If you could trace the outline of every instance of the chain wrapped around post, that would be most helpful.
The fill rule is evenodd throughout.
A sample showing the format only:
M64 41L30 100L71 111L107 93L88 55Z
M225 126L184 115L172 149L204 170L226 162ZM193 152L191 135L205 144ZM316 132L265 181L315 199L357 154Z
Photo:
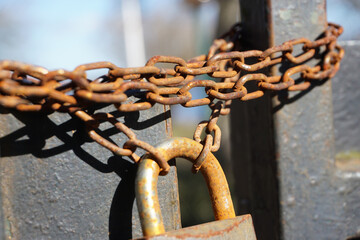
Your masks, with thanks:
M195 140L204 144L203 150L195 162L193 170L198 171L207 154L218 150L220 146L221 132L216 123L220 115L229 114L231 101L235 99L246 101L263 96L266 90L278 91L286 89L290 91L302 91L310 87L311 82L330 78L335 75L339 68L345 51L335 42L343 30L341 26L329 23L327 28L322 36L314 41L303 38L291 40L263 51L258 50L242 51L235 51L235 43L239 41L241 25L237 24L227 33L214 41L207 54L196 57L188 61L178 57L166 56L153 56L143 67L121 68L109 62L98 62L80 65L72 71L60 69L50 71L45 68L15 61L6 60L0 61L0 105L5 108L11 108L21 111L65 112L77 117L85 122L87 132L94 141L118 155L127 156L135 162L139 162L139 156L134 153L137 148L141 148L149 152L157 161L162 170L160 174L166 174L170 168L162 155L151 145L138 139L133 131L108 113L89 114L88 108L96 103L113 104L117 110L123 112L129 112L145 110L150 108L157 103L167 105L180 104L185 107L191 107L207 105L212 109L211 120L199 123L194 135ZM107 140L96 131L99 125L106 121L112 124L121 132L125 134L128 139L122 147ZM282 75L270 76L255 71L286 63L287 68ZM94 80L87 79L87 71L96 69L108 69L108 73ZM204 88L207 96L200 99L192 99L191 88ZM142 96L140 101L133 103L128 101L130 90L138 92ZM307 61L319 54L323 59L314 67L306 65ZM257 90L249 92L245 85L249 81L257 81ZM157 62L174 64L174 68L161 68L156 66ZM302 46L302 53L294 57L293 52L296 45ZM194 78L200 75L209 75L209 80L201 80ZM302 76L296 83L292 76L298 73ZM206 138L201 141L200 136L205 127ZM256 61L249 65L249 59Z

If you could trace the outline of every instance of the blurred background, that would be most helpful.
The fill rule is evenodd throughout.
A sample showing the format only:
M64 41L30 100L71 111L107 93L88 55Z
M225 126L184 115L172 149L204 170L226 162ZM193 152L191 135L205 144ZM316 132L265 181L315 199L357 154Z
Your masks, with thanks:
M0 5L0 58L26 62L42 66L51 70L61 68L71 70L80 64L101 61L109 61L119 66L143 66L149 58L155 55L172 55L187 59L205 53L210 45L212 40L231 27L235 23L240 20L240 14L238 0L125 0L117 1L113 0L73 1L67 0L55 1L35 0L11 1L1 0ZM201 175L193 175L190 170L191 165L178 160L181 209L183 227L212 220L212 213L206 187ZM328 20L342 25L345 31L339 40L349 40L360 39L360 28L356 26L360 19L360 0L327 0L327 6ZM209 116L209 111L206 106L188 109L175 105L172 109L172 116L174 135L192 137L197 123L202 120L207 120ZM227 118L221 120L223 132L222 146L218 156L222 163L231 186L233 181L231 168ZM206 94L200 89L195 89L192 93L196 99ZM88 78L94 78L106 72L92 71Z

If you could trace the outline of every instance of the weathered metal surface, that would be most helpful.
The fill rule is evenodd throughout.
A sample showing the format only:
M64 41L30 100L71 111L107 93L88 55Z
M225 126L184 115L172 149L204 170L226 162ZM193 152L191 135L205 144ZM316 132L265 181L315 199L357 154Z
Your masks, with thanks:
M135 151L140 148L149 152L161 167L161 174L166 175L170 168L162 155L158 153L152 145L138 137L133 130L132 124L137 121L137 112L150 109L157 103L165 105L181 104L186 107L208 105L213 111L209 120L203 125L199 125L199 129L207 128L205 141L196 136L197 141L205 144L202 154L203 158L210 151L215 151L219 148L220 131L216 124L219 115L228 115L232 99L239 99L243 101L260 98L264 95L264 109L269 110L267 90L280 91L280 103L273 111L278 111L288 103L283 91L304 91L296 96L307 95L311 89L311 83L334 75L338 69L343 53L341 47L336 46L336 40L342 31L342 27L329 23L327 28L322 28L323 37L313 41L313 35L309 34L310 41L302 37L294 40L285 39L282 44L268 49L255 47L264 50L233 51L239 37L240 25L236 25L220 39L216 39L211 46L207 55L202 55L187 61L181 58L169 56L153 56L144 67L121 68L109 62L98 62L80 65L72 71L60 69L52 71L29 64L6 60L0 62L0 105L8 109L12 108L17 110L17 116L21 116L21 112L66 112L81 119L86 126L86 132L93 140L119 157L126 156L135 162L139 161L139 156ZM272 8L259 0L260 6L250 3L257 8L254 15L251 10L241 14L254 20L260 19L266 23L277 22L263 13ZM108 124L112 124L118 132L123 133L127 140L119 145L109 139L108 132L101 129ZM315 66L305 65L326 45L326 53L323 58L324 62ZM260 74L254 72L265 69L283 62L281 73L275 76L268 76L266 71ZM107 75L88 81L87 72L95 69L108 70ZM116 110L111 113L107 111L93 113L93 108L100 104L113 104ZM265 130L256 132L255 137L272 135L271 120L267 115ZM200 99L193 99L190 90L197 87L204 88L207 96ZM323 11L310 16L308 12L300 16L309 21L324 20ZM287 11L278 13L282 19L293 20L298 17L291 7L298 6L289 4L288 8L295 13L289 16ZM269 174L266 179L274 186L274 162L270 160ZM222 78L222 81L193 79L198 75L208 75L215 78ZM135 120L125 121L125 125L116 119L120 116L135 116ZM254 31L245 24L244 38L254 36ZM272 144L268 145L265 140L266 150L270 159L274 156ZM304 82L294 81L294 75L302 73ZM166 63L176 66L169 68L157 67L158 63ZM258 32L271 31L265 23ZM295 22L293 30L297 31L302 22ZM202 157L195 165L195 170L201 167ZM297 48L302 47L301 56L296 56ZM130 97L134 94L138 96L136 103ZM270 206L275 208L271 197ZM313 7L321 8L321 4ZM316 104L321 104L322 98ZM36 129L32 134L38 134ZM240 76L246 72L247 76ZM2 198L3 203L8 200ZM4 193L9 194L5 188ZM28 124L33 124L29 119ZM273 214L269 219L274 219ZM41 147L44 141L40 141ZM316 34L321 32L316 30ZM277 236L279 231L275 231Z
M335 163L336 167L334 173L336 181L334 185L330 190L334 192L339 200L337 204L342 207L336 209L336 224L340 233L339 238L351 237L356 236L360 236L360 146L360 129L358 125L360 121L360 91L356 90L360 88L360 83L357 76L359 64L358 60L360 57L360 41L347 41L339 43L345 48L346 53L342 67L338 74L332 81L333 102L334 114L335 146L336 146Z
M124 157L115 156L109 151L96 144L88 138L84 126L81 121L71 118L66 114L56 113L49 115L37 113L23 113L15 112L11 114L3 112L0 116L1 122L0 137L1 154L0 165L0 197L1 201L0 214L0 236L6 239L104 239L126 239L142 236L138 213L135 202L134 181L136 170L136 166ZM169 109L157 104L153 109L147 111L117 114L113 108L100 109L113 113L119 121L124 122L137 134L138 138L153 143L160 142L171 134ZM170 230L180 228L176 172L172 166L170 173L159 180L159 195L163 200L160 205L165 215L165 229ZM111 125L105 125L99 126L104 137L120 144L124 143L126 138ZM144 154L143 150L136 154Z
M281 44L265 50L233 51L240 35L241 25L236 23L233 28L219 39L214 40L210 47L207 55L200 55L188 61L178 57L170 56L155 56L149 59L145 66L139 67L121 68L110 62L97 62L79 65L72 71L61 69L50 71L45 68L15 61L7 60L0 61L0 105L6 108L13 108L19 111L51 112L56 111L70 113L84 121L89 136L96 142L119 156L128 156L136 163L140 158L134 151L138 148L144 149L152 154L162 169L161 174L166 175L170 168L169 164L157 153L152 145L136 137L133 131L124 124L116 120L113 115L106 112L93 114L87 110L96 104L113 104L119 112L132 112L150 109L156 103L167 105L181 104L186 107L191 107L207 105L213 110L210 120L206 123L207 138L210 139L210 134L214 134L215 138L211 148L212 153L219 149L220 131L215 128L219 115L228 115L232 99L238 99L246 101L262 97L266 90L280 91L286 89L290 91L308 90L311 82L333 76L339 68L340 62L343 56L343 51L336 43L337 38L342 32L342 27L335 24L328 23L322 37L314 41L302 37L297 39L285 41ZM97 132L99 124L106 122L111 123L121 132L129 139L121 146L109 141ZM276 76L270 76L252 72L265 69L280 63L289 63L282 73ZM306 62L314 57L316 52L326 45L326 53L323 57L324 62L315 66L307 66ZM192 99L191 89L199 87L204 88L207 96L199 99ZM92 70L106 70L107 74L92 80L88 80L88 72ZM194 79L199 75L208 75L215 78L221 78L221 81ZM305 82L295 82L293 75L301 72ZM173 68L165 68L156 67L160 62L176 66ZM303 46L300 56L293 55L293 49ZM138 101L134 102L129 98L135 91L139 97ZM247 86L257 86L251 93ZM217 102L224 103L216 110ZM207 147L211 143L207 140ZM293 64L302 64L297 67Z
M255 231L258 239L278 239L280 235L279 205L277 187L277 170L276 166L273 133L271 94L265 92L265 95L261 98L247 102L233 101L231 108L230 122L231 134L231 152L237 203L237 214L251 214L253 219ZM271 27L268 17L268 9L264 1L260 0L249 1L245 0L240 0L241 20L243 29L240 41L242 49L255 49L264 50L270 47L269 36L271 32ZM251 87L256 90L256 85Z
M334 112L335 143L336 147L336 154L339 154L349 152L360 152L360 127L358 127L360 120L360 90L360 81L358 81L358 71L360 55L360 41L346 41L340 43L346 52L341 69L339 70L339 74L332 79L333 104Z
M159 205L159 201L156 187L160 170L159 165L147 155L142 158L139 165L135 182L135 191L139 213L141 221L144 236L154 236L165 232L162 216ZM210 152L204 161L200 170L207 184L214 212L215 220L221 220L235 217L235 213L227 181L222 169L216 158ZM193 140L186 138L172 138L162 143L156 148L159 153L163 155L165 160L170 160L176 157L184 158L195 164L202 150L203 146L199 143Z
M334 156L333 115L330 81L322 82L314 83L304 92L283 91L277 94L271 103L270 98L246 103L234 103L232 107L232 120L233 159L236 159L234 170L237 175L237 185L240 213L250 212L253 216L255 229L259 239L344 239L355 234L359 229L359 222L355 216L358 212L359 192L357 173L341 172L336 166ZM241 5L244 33L243 47L247 49L265 49L272 45L277 45L285 40L303 36L312 40L318 38L323 31L326 24L325 1L256 1L240 1ZM286 71L287 66L282 66L275 74ZM305 63L310 66L317 64L316 59ZM244 124L247 129L236 127ZM294 56L300 48L294 49ZM274 124L270 117L274 116ZM341 80L341 85L347 85Z
M333 184L337 181L335 176L334 155L333 114L331 92L331 82L327 81L320 86L314 87L310 90L302 94L287 93L283 96L279 95L273 102L274 114L276 149L276 157L278 165L279 199L281 218L281 230L283 239L338 239L344 237L341 232L344 224L337 220L341 220L339 213L343 207L339 198L339 189ZM326 27L326 17L325 0L309 1L290 1L280 0L271 2L271 15L274 44L281 42L285 39L303 36L312 39L317 39ZM316 60L312 60L309 64L317 64Z
M236 239L247 240L256 240L256 236L254 230L252 220L250 215L243 215L238 217L230 219L221 220L214 222L207 223L181 229L182 230L169 232L157 236L146 238L147 239L161 240L164 239L170 240L183 239L193 240L192 239L222 240L232 240Z
M7 221L6 222L4 216L3 212L3 208L0 208L0 238L2 239L6 239L6 235L7 227L6 225ZM3 206L2 201L2 194L0 194L0 206Z

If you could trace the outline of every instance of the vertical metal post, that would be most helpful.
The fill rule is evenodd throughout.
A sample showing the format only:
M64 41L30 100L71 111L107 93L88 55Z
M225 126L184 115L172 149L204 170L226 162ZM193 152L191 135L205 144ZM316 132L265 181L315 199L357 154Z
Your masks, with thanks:
M360 56L360 41L348 41L340 43L346 53L342 61L340 70L332 80L332 86L334 110L334 123L336 152L335 159L335 167L333 175L334 181L333 188L328 189L336 195L339 201L334 202L338 207L334 206L336 214L337 220L334 224L340 233L342 238L356 239L355 236L360 237L360 128L357 126L360 121L360 114L359 110L360 102L360 92L356 89L360 89L360 83L357 77L359 73L358 64L358 60Z
M67 114L55 113L50 115L18 112L6 113L2 108L0 135L1 158L0 163L0 197L1 201L0 212L0 235L7 239L37 239L41 238L64 239L107 239L126 239L142 236L134 194L134 181L136 166L124 158L115 156L107 150L90 141L84 130L83 123L71 118ZM136 132L138 138L153 144L160 142L171 135L170 116L169 108L156 104L151 110L123 114L110 107L103 109L110 112ZM159 179L159 195L162 200L161 205L167 230L180 228L180 221L176 172L173 166L171 172L165 177ZM105 124L100 130L102 135L122 146L125 138L111 126Z
M277 166L276 167L274 144L271 97L268 91L264 96L260 98L246 102L234 101L231 107L231 114L230 118L231 128L232 156L235 181L235 189L237 197L237 214L242 214L251 213L253 218L255 229L258 239L278 239L280 235L279 202L278 195ZM243 50L250 49L257 49L264 50L270 46L269 36L271 27L268 20L267 7L264 1L260 0L248 1L240 1L241 19L243 29L241 42ZM249 86L250 89L256 86Z
M293 92L285 92L283 96L279 95L273 99L275 139L276 143L276 159L278 164L279 196L282 237L286 239L331 239L340 237L339 229L334 228L339 217L332 209L336 208L339 198L334 191L332 182L336 180L334 174L334 154L333 115L331 91L331 81L327 81L323 85L315 87L301 93ZM289 39L304 37L313 40L320 36L327 26L325 0L311 1L290 1L280 0L270 2L273 44L277 45ZM316 64L317 59L306 63L310 66ZM281 72L280 68L273 71Z
M231 120L233 149L232 151L237 179L238 204L240 213L250 212L253 216L258 239L343 239L356 233L357 229L349 229L351 216L347 207L348 202L346 197L352 195L353 184L339 176L339 170L335 165L334 153L333 116L331 90L331 82L327 81L304 92L281 92L271 99L269 95L257 100L245 103L238 102L233 105ZM325 0L310 1L282 0L252 1L240 0L243 29L243 38L242 42L245 49L258 49L263 50L270 46L277 45L291 39L302 37L314 40L323 32L326 26L326 15ZM316 64L316 59L306 63L310 66ZM281 73L281 69L273 69L275 74Z

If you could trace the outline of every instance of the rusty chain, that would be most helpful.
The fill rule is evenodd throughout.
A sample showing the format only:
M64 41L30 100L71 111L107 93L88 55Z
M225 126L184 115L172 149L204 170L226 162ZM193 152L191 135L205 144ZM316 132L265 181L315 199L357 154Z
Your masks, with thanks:
M209 49L208 54L199 56L187 61L179 57L167 56L153 56L143 67L121 68L109 62L97 62L78 66L72 72L61 69L50 71L45 68L15 61L4 60L0 62L0 105L6 108L13 108L19 111L67 112L85 122L87 132L90 138L117 155L127 156L135 162L139 161L140 157L134 153L138 147L150 152L157 161L162 170L162 174L166 174L171 168L161 155L149 144L138 139L132 130L109 113L89 114L88 107L96 103L114 104L118 111L125 112L139 111L149 109L156 103L167 105L180 104L185 107L191 107L207 105L213 110L209 120L200 122L195 130L194 139L204 144L203 150L194 165L193 171L198 171L207 154L218 150L220 146L221 131L217 124L218 116L229 114L232 100L237 99L244 101L261 97L266 90L281 91L279 90L298 91L305 90L310 87L311 81L321 80L333 77L338 70L345 51L335 42L343 30L341 26L329 23L323 35L318 39L314 41L303 38L291 40L263 51L258 50L244 51L234 51L235 43L239 40L241 25L237 24L227 33L220 38L215 40ZM109 122L121 132L125 134L128 139L122 147L107 140L96 131L102 122ZM259 72L275 65L286 63L287 68L282 75L270 76ZM107 69L109 73L94 80L87 79L87 71L96 69ZM193 99L190 90L199 87L204 88L207 96L200 99ZM129 90L135 90L143 94L141 101L136 103L130 102L128 95ZM307 61L319 54L322 58L318 65L313 67L306 65ZM248 92L245 84L249 81L257 82L257 91ZM162 68L155 65L159 63L173 64L174 68ZM292 76L297 73L301 73L301 82L297 84ZM302 53L293 56L294 47L302 46ZM204 80L194 79L200 75L208 75L212 79ZM201 134L205 129L206 137L202 141ZM249 61L256 62L249 65Z

